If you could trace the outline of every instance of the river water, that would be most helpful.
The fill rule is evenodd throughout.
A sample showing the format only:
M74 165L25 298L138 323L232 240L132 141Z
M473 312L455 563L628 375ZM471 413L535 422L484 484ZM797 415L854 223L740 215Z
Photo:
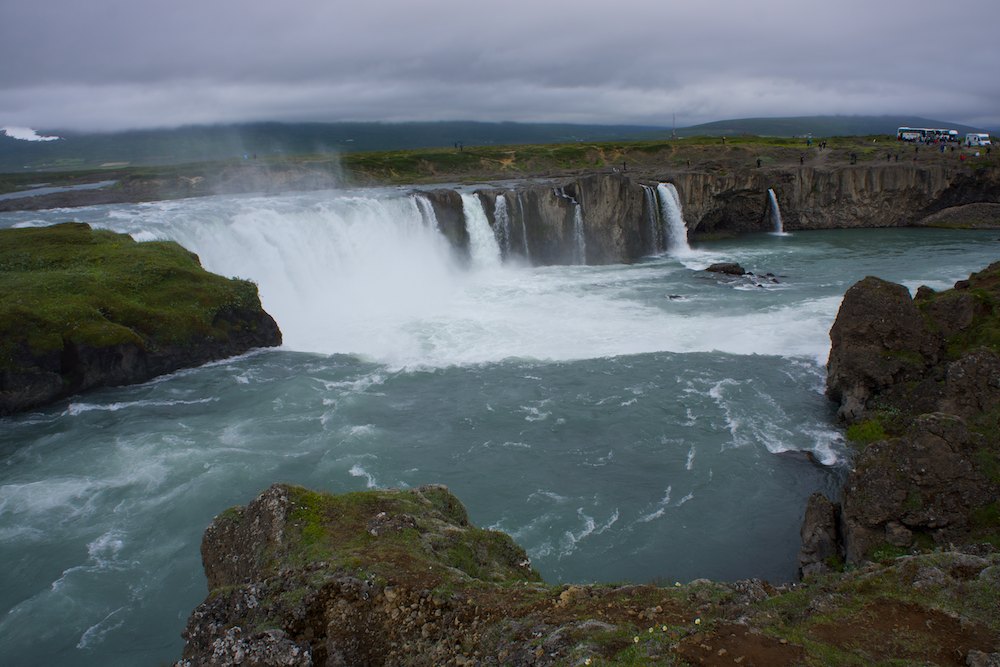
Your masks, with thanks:
M207 593L198 550L202 532L214 515L279 481L335 492L444 482L460 497L475 524L508 531L525 549L548 582L684 581L699 577L794 579L799 522L810 492L836 493L849 461L823 388L830 327L845 289L867 274L942 289L996 259L997 233L935 230L853 230L750 235L624 265L532 267L499 263L495 254L474 247L471 260L456 258L418 199L399 189L257 197L228 197L2 215L0 227L47 224L72 219L133 234L137 239L172 238L198 253L208 270L257 280L264 304L285 332L285 346L170 375L139 386L94 391L42 410L0 420L0 654L11 665L127 665L167 663L180 655L184 620ZM737 261L753 272L778 274L777 283L720 277L700 270L714 261ZM789 453L811 451L822 466Z

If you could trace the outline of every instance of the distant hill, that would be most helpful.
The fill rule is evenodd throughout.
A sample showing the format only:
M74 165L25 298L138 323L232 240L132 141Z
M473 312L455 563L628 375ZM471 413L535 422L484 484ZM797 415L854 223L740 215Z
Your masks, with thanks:
M672 136L668 127L555 124L456 122L412 123L281 123L271 122L225 125L196 126L111 133L80 133L44 128L41 134L64 137L59 141L32 142L13 139L0 132L0 173L101 168L105 166L157 166L239 158L245 155L272 156L341 153L445 147L458 145L475 146L584 142L661 140ZM956 129L961 133L983 130L944 121L902 116L811 116L807 117L731 119L676 129L677 136L735 136L743 134L785 137L811 135L818 137L893 134L900 125Z
M128 163L133 166L175 164L253 156L296 155L338 152L361 152L455 146L459 143L468 146L638 140L663 136L663 127L460 122L435 122L430 123L262 123L187 127L100 134L86 134L46 129L42 134L64 137L60 141L34 142L15 140L0 133L0 172L21 172L26 169L39 170L96 168L111 163Z
M678 136L696 136L700 135L719 136L747 134L751 135L784 137L812 135L818 137L845 136L861 136L885 134L895 134L897 128L901 126L955 129L961 134L985 130L951 122L910 116L807 116L803 117L730 119L692 126L677 130Z

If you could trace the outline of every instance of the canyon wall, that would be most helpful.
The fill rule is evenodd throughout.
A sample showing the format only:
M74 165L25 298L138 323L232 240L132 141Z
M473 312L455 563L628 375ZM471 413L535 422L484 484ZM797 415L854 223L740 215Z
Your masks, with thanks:
M661 182L673 183L678 191L688 232L692 237L773 230L768 190L775 191L786 231L821 229L914 226L929 218L962 226L962 209L976 207L975 224L1000 227L1000 171L955 166L887 163L878 165L725 171L683 171L652 174L607 173L544 181L525 181L475 189L505 257L517 257L537 265L582 263L597 264L629 262L663 250L663 224L655 198L651 203L647 192ZM451 188L416 192L431 199L440 229L458 249L468 248L468 236L464 229L461 197ZM582 235L578 226L577 211L582 218Z

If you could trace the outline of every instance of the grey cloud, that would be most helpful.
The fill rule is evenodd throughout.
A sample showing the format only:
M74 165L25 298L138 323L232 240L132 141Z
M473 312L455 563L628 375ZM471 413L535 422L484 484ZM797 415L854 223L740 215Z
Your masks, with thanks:
M101 129L252 120L410 120L455 119L667 124L671 112L685 123L753 115L906 113L1000 126L1000 100L994 67L1000 60L1000 40L991 39L986 27L997 15L993 0L955 0L947 14L982 16L984 35L959 34L902 1L818 3L770 0L753 3L627 0L619 4L514 0L487 8L453 0L359 2L304 0L276 3L223 0L177 0L171 3L126 3L115 0L49 0L7 8L0 30L0 59L18 66L0 68L0 124L48 128Z

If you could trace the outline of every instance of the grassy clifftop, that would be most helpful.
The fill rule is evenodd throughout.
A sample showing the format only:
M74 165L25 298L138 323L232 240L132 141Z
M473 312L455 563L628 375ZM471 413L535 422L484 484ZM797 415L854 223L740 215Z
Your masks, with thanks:
M67 223L49 227L0 230L0 414L44 402L42 395L52 398L95 386L140 381L159 373L199 363L259 345L278 344L281 336L273 322L261 309L255 285L248 281L223 278L203 270L194 254L171 242L137 243L127 235L92 229L87 224Z

